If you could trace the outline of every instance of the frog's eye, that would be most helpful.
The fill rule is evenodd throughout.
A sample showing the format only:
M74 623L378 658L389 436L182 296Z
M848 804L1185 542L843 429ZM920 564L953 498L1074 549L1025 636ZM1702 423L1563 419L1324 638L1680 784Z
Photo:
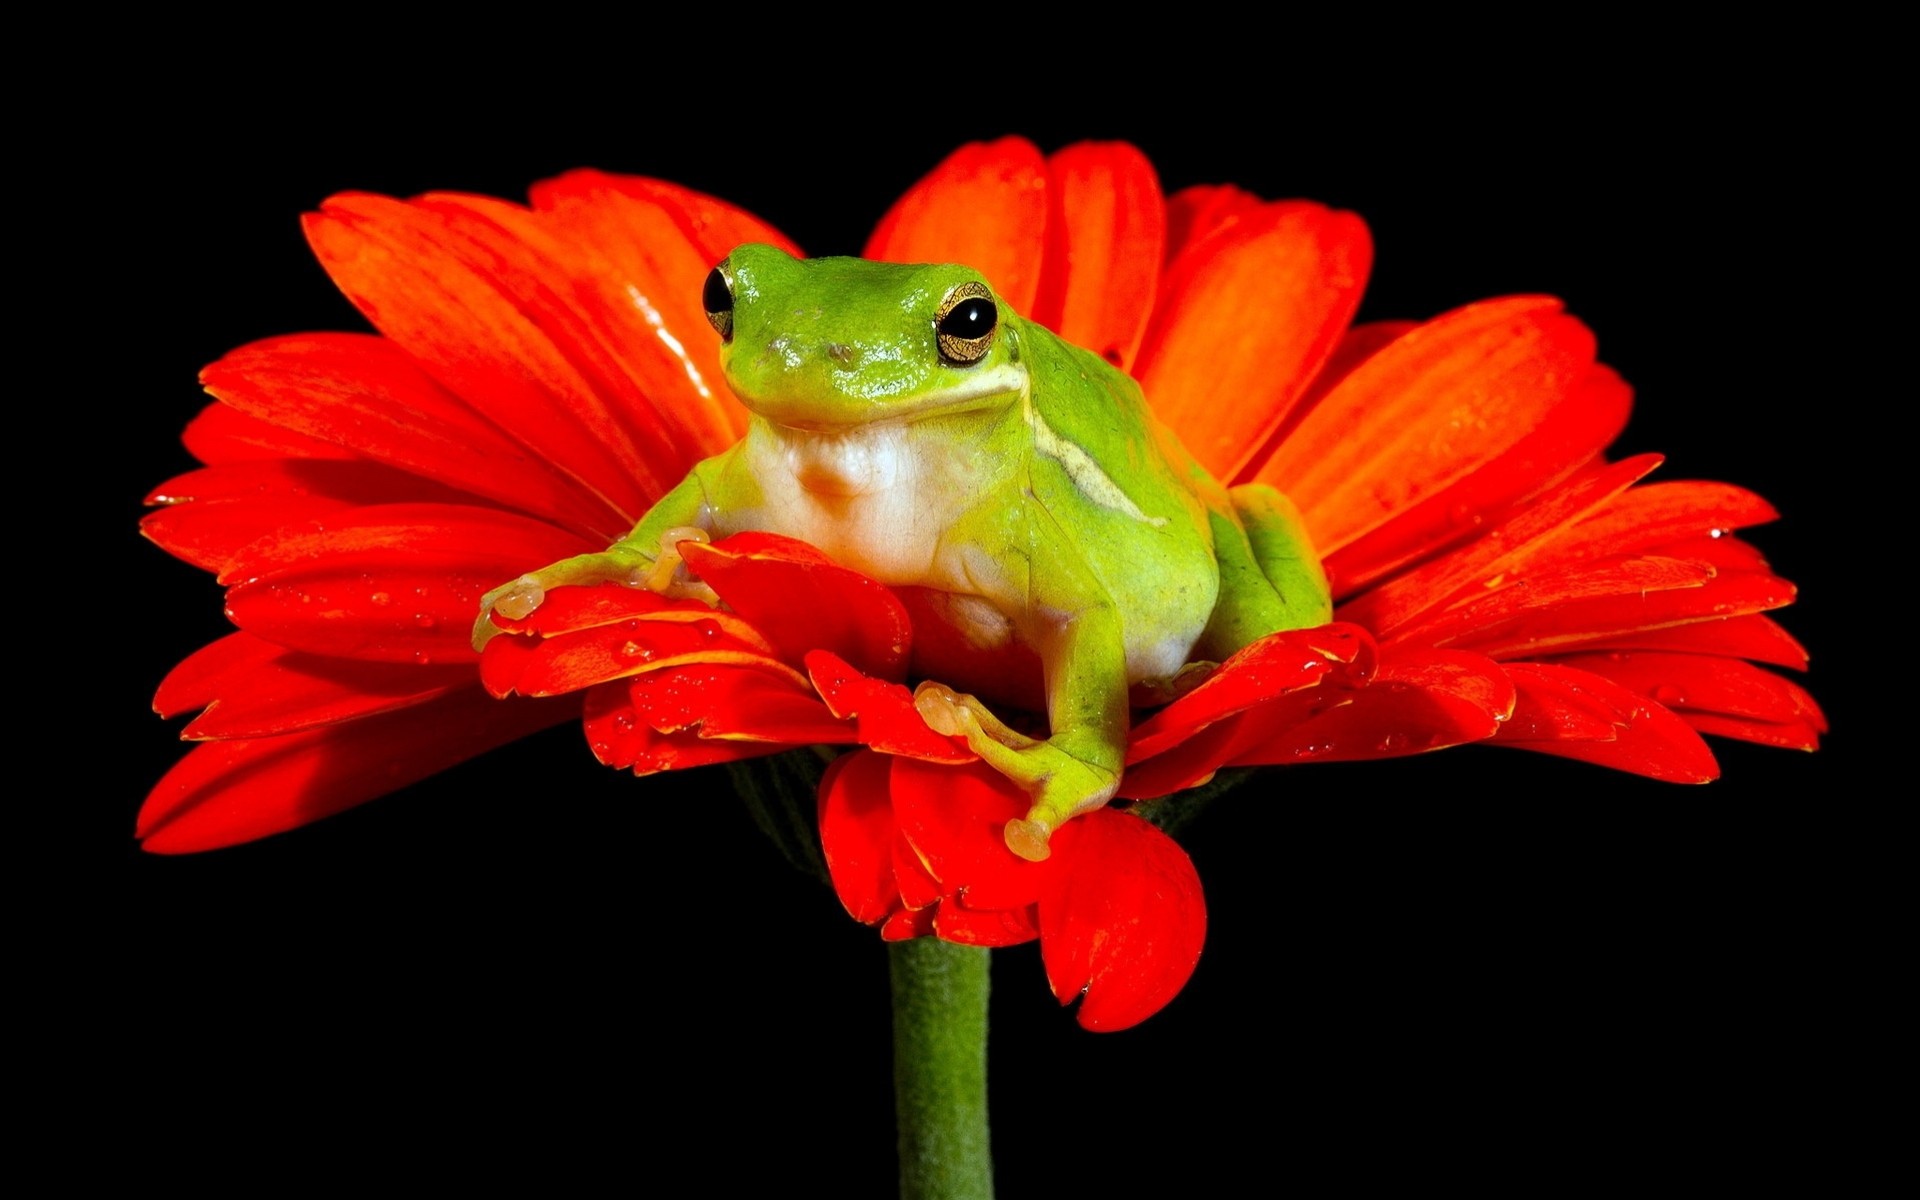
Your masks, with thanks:
M730 283L723 270L724 262L709 273L704 284L702 300L707 319L726 342L731 340L734 325L733 298Z
M952 288L943 299L935 318L936 341L942 358L956 365L970 365L984 358L991 348L997 326L997 308L987 287L978 281L969 281Z

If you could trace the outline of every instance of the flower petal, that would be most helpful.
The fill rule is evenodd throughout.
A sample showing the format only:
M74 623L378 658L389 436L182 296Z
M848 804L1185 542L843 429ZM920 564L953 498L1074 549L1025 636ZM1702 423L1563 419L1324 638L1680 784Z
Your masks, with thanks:
M471 685L473 672L469 666L437 667L357 661L290 651L239 631L206 646L179 664L161 683L153 705L163 717L198 708L205 710L182 731L183 739L194 740L267 737L360 718L420 704Z
M331 197L306 223L309 242L331 277L371 322L447 389L480 405L481 414L529 448L535 456L564 470L629 523L685 474L657 454L644 453L615 398L600 392L581 360L582 332L564 297L569 283L530 251L518 252L495 228L421 205L361 193Z
M1003 830L1008 821L1025 815L1032 802L1018 785L982 763L950 766L893 756L890 788L901 833L948 896L963 888L968 907L978 910L1020 908L1035 901L1064 854L1056 841L1054 858L1038 863L1019 858L1006 847ZM1056 830L1056 840L1077 826L1078 819Z
M964 263L981 272L999 298L1023 314L1031 313L1040 281L1048 213L1047 168L1037 148L1023 138L1007 137L988 143L970 143L957 150L895 202L877 226L862 252L865 258L902 263Z
M491 695L557 695L653 671L705 661L767 668L799 677L773 657L766 642L738 616L713 609L698 600L670 601L644 590L608 585L592 588L556 588L526 622L506 622L508 627L548 620L537 637L505 635L488 640L481 656L481 679ZM561 607L562 613L551 618L544 610Z
M241 462L201 468L170 479L147 496L147 503L167 506L141 519L142 534L179 558L218 574L225 571L243 548L285 526L307 522L320 516L370 504L410 502L459 502L465 498L450 489L369 461L284 458Z
M866 924L877 924L901 906L901 894L894 875L893 856L898 834L889 792L890 760L872 751L854 751L829 763L819 785L819 822L822 847L834 891L852 918Z
M1402 626L1462 595L1476 595L1498 586L1511 586L1528 578L1527 564L1547 560L1568 561L1547 541L1584 514L1607 502L1660 464L1659 455L1640 455L1566 482L1518 510L1484 536L1393 579L1340 607L1341 619L1363 624L1385 640Z
M1558 484L1576 469L1593 458L1624 429L1631 405L1632 390L1610 369L1596 363L1582 383L1542 417L1540 424L1480 469L1425 497L1325 558L1325 564L1336 600L1345 598L1469 537L1477 536L1510 505Z
M1396 757L1483 740L1494 735L1513 712L1516 691L1500 665L1482 655L1455 651L1400 648L1382 655L1374 677L1366 687L1345 693L1342 703L1308 714L1304 720L1281 706L1249 713L1236 734L1231 765L1258 765Z
M739 534L717 543L684 542L680 548L688 566L773 645L782 659L797 667L811 649L827 649L869 674L893 680L903 679L911 644L911 629L904 608L888 589L865 576L838 565L808 544L770 534Z
M526 570L527 564L551 562L587 548L573 535L527 517L471 506L418 504L373 506L315 523L283 529L243 550L221 580L233 584L228 593L228 616L241 628L291 649L390 662L443 663L476 661L469 639L481 594Z
M322 442L352 450L357 455L610 540L626 531L618 513L580 484L533 455L428 375L413 358L387 339L360 334L326 333L268 339L235 349L201 371L202 385L232 408Z
M624 425L639 435L638 448L676 476L737 440L746 430L746 413L723 383L719 358L720 339L710 326L701 297L702 283L719 258L687 240L681 221L664 207L611 188L591 188L584 173L565 188L545 193L554 207L538 212L475 197L429 197L422 203L464 206L511 233L512 241L537 250L542 263L540 274L565 278L569 289L559 298L579 322L568 354L591 376L596 390L612 399Z
M745 243L771 244L799 258L803 251L776 228L743 209L712 196L678 184L652 178L579 169L533 186L529 200L536 211L556 214L568 234L617 256L632 232L607 228L601 221L592 219L610 192L659 209L671 216L680 234L709 267L736 246ZM605 206L609 213L624 211L615 206ZM640 245L641 253L652 252L648 245Z
M1109 1032L1133 1026L1163 1008L1190 979L1205 940L1206 912L1200 881L1187 855L1173 840L1142 819L1111 809L1101 809L1078 818L1059 832L1078 829L1076 842L1055 852L1071 859L1071 869L1058 873L1039 902L1041 952L1051 988L1064 1005L1081 998L1077 1021L1090 1031Z
M501 705L473 686L410 708L277 737L206 742L189 753L154 787L141 812L136 831L148 851L171 854L207 850L254 840L319 820L427 777L492 748L578 716L578 701L523 701Z
M1776 520L1778 511L1752 491L1725 483L1697 481L1668 481L1634 488L1585 516L1555 541L1556 557L1590 559L1602 556L1659 552L1672 554L1667 548L1677 542L1705 537L1718 539L1726 531Z
M1720 772L1709 748L1686 722L1662 706L1590 672L1544 663L1506 663L1504 668L1519 692L1513 716L1495 736L1495 743L1566 757L1667 781L1701 783L1716 778ZM1601 726L1610 726L1613 736L1598 740L1591 735Z
M832 717L803 679L782 664L762 659L758 664L702 662L645 673L631 680L630 693L636 712L649 727L666 734L697 730L702 738L801 745L852 742L852 727Z
M1285 492L1301 509L1322 556L1330 555L1391 517L1492 462L1540 422L1586 375L1594 360L1594 339L1583 324L1561 313L1559 302L1548 297L1518 297L1466 306L1412 330L1356 367L1293 429L1255 477Z
M813 686L835 718L855 720L855 740L877 751L954 764L975 759L961 737L944 737L928 727L913 703L912 694L904 686L868 677L831 652L820 650L808 653L804 661Z
M201 462L210 466L285 457L323 459L358 460L360 456L340 446L302 435L256 417L242 413L217 400L205 408L189 423L182 436L183 445Z
M1044 270L1030 317L1075 344L1096 352L1123 371L1130 369L1151 313L1160 271L1165 219L1158 179L1144 154L1128 144L1115 142L1085 142L1060 150L1047 160L1049 212Z
M1805 648L1773 619L1757 614L1706 619L1658 629L1631 629L1562 644L1563 650L1667 650L1741 658L1804 670L1810 662Z
M1193 244L1215 232L1230 221L1261 209L1266 203L1257 195L1232 185L1197 185L1183 189L1168 199L1166 205L1165 264L1170 265Z
M1152 320L1140 351L1136 373L1155 412L1174 429L1197 459L1220 479L1237 482L1242 468L1264 457L1265 447L1341 339L1358 304L1371 263L1371 242L1365 224L1355 215L1304 202L1284 202L1239 214L1187 249L1168 268Z
M1702 654L1645 652L1557 655L1555 664L1599 674L1676 712L1684 718L1695 711L1771 723L1801 723L1823 731L1826 719L1808 693L1790 680L1739 660Z

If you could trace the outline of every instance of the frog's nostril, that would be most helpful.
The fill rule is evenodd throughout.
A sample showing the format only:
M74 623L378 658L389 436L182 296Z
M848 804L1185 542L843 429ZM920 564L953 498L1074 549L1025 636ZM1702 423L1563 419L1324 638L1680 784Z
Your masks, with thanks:
M845 365L850 365L855 357L855 351L851 346L841 343L829 343L824 347L826 355L838 364Z

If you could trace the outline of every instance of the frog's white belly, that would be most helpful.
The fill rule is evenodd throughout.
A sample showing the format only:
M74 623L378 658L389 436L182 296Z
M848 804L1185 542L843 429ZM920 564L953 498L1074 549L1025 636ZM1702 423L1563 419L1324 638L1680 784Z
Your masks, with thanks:
M907 423L862 425L845 431L809 432L758 424L745 445L747 462L763 501L757 508L729 515L728 524L790 536L811 543L842 564L889 585L931 587L960 592L991 590L996 581L973 578L980 564L943 546L944 536L987 485L978 470Z

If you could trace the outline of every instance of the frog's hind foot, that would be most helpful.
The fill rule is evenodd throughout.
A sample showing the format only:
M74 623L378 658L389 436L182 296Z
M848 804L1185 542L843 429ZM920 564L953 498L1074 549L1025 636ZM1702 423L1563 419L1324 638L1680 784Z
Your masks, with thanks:
M1009 821L1002 834L1009 849L1024 860L1042 861L1050 856L1050 834L1071 817L1105 806L1115 793L1120 779L1118 771L1090 762L1058 744L1059 738L1044 741L1024 735L1001 722L974 696L954 692L940 683L926 682L915 691L915 706L931 729L948 736L962 736L983 761L1027 790L1033 803L1024 817Z

